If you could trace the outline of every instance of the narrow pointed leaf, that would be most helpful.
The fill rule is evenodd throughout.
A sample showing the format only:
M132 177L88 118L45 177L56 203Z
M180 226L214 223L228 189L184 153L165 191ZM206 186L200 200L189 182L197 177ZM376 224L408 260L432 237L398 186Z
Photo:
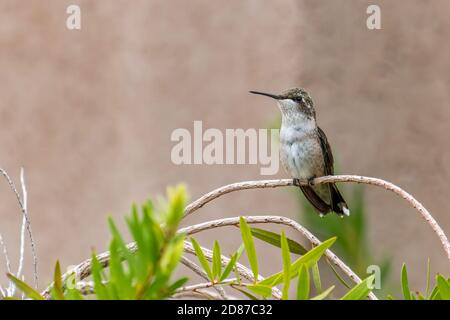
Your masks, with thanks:
M20 290L28 297L34 300L44 300L44 299L39 292L38 292L30 286L21 280L17 278L13 275L9 273L8 272L7 276L16 286L19 290Z
M224 280L225 280L232 271L236 263L237 257L237 253L236 253L232 255L229 262L228 263L219 279L219 283L220 282Z
M350 290L340 299L343 300L361 300L366 299L368 294L372 291L373 287L373 282L375 279L375 275L372 275L365 279Z
M63 300L65 299L64 294L64 292L62 280L62 275L59 261L58 259L55 266L54 277L54 282L53 291L56 299L59 300Z
M232 287L236 290L237 290L243 294L251 300L260 300L257 297L244 290L239 288L235 286Z
M260 295L264 297L265 298L270 297L272 293L272 288L269 286L257 284L253 284L246 287L255 293Z
M200 246L197 241L193 238L191 238L191 242L193 246L196 253L198 259L204 270L207 274L210 280L213 281L214 279L210 266Z
M280 239L280 235L276 233L261 229L257 228L251 228L251 232L253 236L254 237L277 247L281 248ZM306 253L307 251L304 247L297 242L288 238L287 239L289 246L290 252L295 254L302 255Z
M240 217L240 228L242 237L249 262L254 275L255 280L255 282L258 277L258 263L257 258L256 251L250 229L247 223L243 217Z
M322 292L322 288L320 272L317 261L316 263L313 264L311 268L312 272L313 282L316 289L318 293L320 293Z
M336 240L336 236L325 241L318 246L314 248L309 251L304 255L295 261L291 266L290 275L295 277L298 273L298 271L302 264L305 264L308 268L313 266L313 264L317 262L329 247L331 247ZM265 285L274 286L279 284L283 282L282 276L283 272L280 272L268 277L260 282L258 283Z
M334 290L335 286L333 286L324 291L320 294L310 299L313 300L322 300L324 299Z
M332 263L327 260L327 262L333 272L337 278L347 289L351 289L351 287L342 277L336 269L332 264Z
M289 298L289 290L291 277L290 272L290 267L291 263L289 247L286 236L285 237L284 231L282 231L281 236L281 246L283 265L283 273L284 283L282 292L282 296L283 300L288 300Z
M425 297L426 299L429 298L430 282L431 275L430 268L430 258L428 258L427 263L427 277L426 288Z
M441 299L446 300L450 300L450 285L446 279L442 276L438 274L436 279L438 288L439 288L439 291Z
M403 264L401 272L401 278L402 290L404 297L405 300L412 300L411 293L409 287L408 280L408 276L406 266L407 265Z
M218 241L215 241L213 251L213 255L212 274L214 279L218 279L220 278L222 265L221 254L220 247Z
M300 268L299 271L298 281L297 288L297 300L309 300L310 282L308 268L305 267L307 266L303 264Z

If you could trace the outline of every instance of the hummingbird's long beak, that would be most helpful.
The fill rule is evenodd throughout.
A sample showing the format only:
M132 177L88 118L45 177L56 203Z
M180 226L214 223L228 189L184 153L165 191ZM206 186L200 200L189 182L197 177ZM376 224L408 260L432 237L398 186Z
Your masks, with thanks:
M267 96L277 100L281 99L280 98L280 96L272 94L256 91L249 91L250 93L260 95Z

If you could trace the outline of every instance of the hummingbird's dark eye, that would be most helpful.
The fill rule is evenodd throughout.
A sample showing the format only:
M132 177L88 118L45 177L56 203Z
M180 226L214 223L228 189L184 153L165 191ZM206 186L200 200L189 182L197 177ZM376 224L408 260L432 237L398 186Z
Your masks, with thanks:
M294 102L295 101L299 103L304 103L304 101L303 97L298 97L294 98Z

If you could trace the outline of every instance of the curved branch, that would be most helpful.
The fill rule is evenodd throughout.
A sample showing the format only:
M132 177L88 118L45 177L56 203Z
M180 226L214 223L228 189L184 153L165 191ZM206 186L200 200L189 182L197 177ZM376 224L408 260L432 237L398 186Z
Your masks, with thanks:
M320 240L300 224L288 218L279 216L246 216L245 219L248 224L261 224L270 223L286 225L294 229L299 232L309 240L312 245L316 246L321 244ZM239 225L240 217L234 217L230 218L227 218L210 221L191 226L186 227L179 230L187 235L191 235L203 231L216 228L228 226L235 226ZM331 262L338 267L351 279L357 284L361 283L361 279L342 261L329 249L325 251L325 255L329 260ZM377 297L372 293L369 294L369 299L373 300L377 300Z
M69 276L75 274L75 278L78 282L90 276L92 272L92 259L87 259L62 275L62 281L65 282ZM250 281L254 281L253 273L243 265L236 263L236 267L240 275ZM106 251L96 256L102 268L105 268L109 266L110 256L110 251ZM188 253L195 255L195 251L190 242L184 240L184 250ZM46 299L50 299L50 293L55 283L51 283L41 294ZM138 248L136 242L127 243L127 248L132 253L136 252ZM209 261L212 261L213 252L208 249L201 247L206 257ZM277 288L273 288L273 294L274 298L281 299L281 292ZM222 265L226 266L230 259L226 257L222 256ZM263 280L263 277L259 276L258 280Z
M186 257L182 256L181 259L181 263L188 268L205 280L209 281L208 275L197 265ZM219 286L220 287L214 287L214 288L218 293L222 300L227 300L227 297L224 289L223 288Z
M447 237L442 229L426 208L410 194L392 183L381 179L354 175L338 175L334 176L327 176L315 178L311 183L315 185L327 183L348 182L352 182L377 186L393 192L404 199L414 208L418 211L421 216L430 226L439 239L449 261L450 261L450 244ZM294 186L292 179L281 179L277 180L265 180L240 182L227 185L214 190L201 197L187 206L185 210L185 217L191 214L213 200L221 196L231 192L250 189L271 188L289 186ZM308 185L308 181L301 181L300 185Z

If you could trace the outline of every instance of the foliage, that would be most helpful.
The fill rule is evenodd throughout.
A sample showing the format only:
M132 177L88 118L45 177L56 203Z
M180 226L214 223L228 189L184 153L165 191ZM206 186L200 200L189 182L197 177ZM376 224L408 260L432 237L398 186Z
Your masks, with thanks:
M338 237L334 236L309 250L294 240L287 238L283 230L280 234L263 229L250 227L243 216L238 220L242 243L239 248L226 259L222 255L222 250L218 241L214 241L212 254L205 255L204 251L195 238L190 238L197 259L207 278L207 287L222 286L240 293L250 299L266 299L277 296L281 287L280 299L317 300L329 299L356 300L366 299L373 290L375 275L369 275L358 284L351 287L329 263L337 279L348 288L344 294L337 294L335 290L337 283L323 289L319 263L328 249L339 244L341 250L351 261L350 254L360 255L352 259L363 271L371 259L368 252L362 252L359 245L367 250L364 210L362 195L357 194L353 203L353 218L346 219L352 228L331 219L325 223L321 222L321 228L332 234L344 237L344 241L338 241ZM55 264L54 279L50 294L53 300L81 300L88 294L93 298L102 300L117 299L165 299L189 289L183 285L189 280L184 276L172 282L173 273L179 264L184 247L185 236L177 232L186 204L186 192L183 186L168 190L168 198L155 208L150 201L144 204L140 215L133 205L131 216L126 219L129 231L134 242L127 245L112 218L109 219L109 227L112 237L109 248L109 261L104 260L103 255L92 254L92 286L89 292L81 288L74 274L63 277L59 261ZM404 300L450 300L450 280L438 274L434 288L430 290L430 268L428 264L426 293L412 292L409 285L407 268L404 264L401 273L401 287ZM280 271L263 278L259 274L261 260L255 248L254 238L280 249L279 261L282 267ZM30 299L41 300L46 298L25 282L9 274L11 281ZM250 269L244 280L240 260L245 251ZM310 217L317 217L311 211Z
M324 254L326 250L332 246L335 242L337 238L330 238L319 245L306 252L293 262L291 260L291 254L299 248L304 248L293 240L287 239L283 231L280 235L269 231L255 228L250 228L244 218L240 218L240 228L242 239L249 263L253 273L254 281L251 283L245 283L236 278L225 281L226 276L212 273L210 265L204 256L201 252L200 246L195 239L191 238L194 247L200 264L209 276L209 280L217 285L228 286L237 290L252 299L265 299L273 295L273 290L277 285L282 285L282 299L294 298L290 296L291 281L297 279L296 293L295 298L301 300L321 300L330 297L334 287L334 285L315 296L310 296L310 269L313 274L318 262ZM283 267L281 271L269 276L262 280L258 280L258 256L253 241L253 237L263 240L270 244L281 248L281 259ZM351 289L342 299L365 299L371 290L370 287L374 277L370 276L360 284ZM235 268L240 256L238 250L232 256L225 270ZM216 240L214 247L212 263L219 259L220 245ZM316 282L320 282L320 275L316 273L319 278ZM296 249L292 250L291 245Z
M386 287L388 282L391 265L391 259L385 257L381 262L373 258L373 254L370 247L368 239L367 218L367 213L362 186L357 185L353 189L351 200L349 203L352 214L348 217L341 218L334 214L329 214L321 218L315 210L303 196L299 196L303 210L302 211L302 220L306 228L313 230L316 235L321 238L328 238L335 235L338 239L335 246L336 253L361 277L367 276L367 266L374 265L380 266L380 270L382 275L382 287Z
M151 202L145 203L142 208L142 214L139 216L137 207L133 206L131 215L127 220L128 228L136 245L136 251L127 245L112 219L109 219L109 225L112 238L109 248L110 252L109 273L105 272L101 262L93 252L92 257L92 278L94 286L94 294L96 299L122 299L126 300L133 299L164 299L170 296L187 281L187 278L181 278L174 281L170 280L174 271L179 263L183 250L184 240L184 235L176 233L180 221L183 216L184 209L186 202L186 192L183 186L168 189L168 201L162 203L156 210ZM51 294L53 299L57 300L66 299L82 299L81 292L72 284L62 279L59 261L55 267L54 285ZM28 285L13 276L8 275L30 299L44 299L41 295Z

